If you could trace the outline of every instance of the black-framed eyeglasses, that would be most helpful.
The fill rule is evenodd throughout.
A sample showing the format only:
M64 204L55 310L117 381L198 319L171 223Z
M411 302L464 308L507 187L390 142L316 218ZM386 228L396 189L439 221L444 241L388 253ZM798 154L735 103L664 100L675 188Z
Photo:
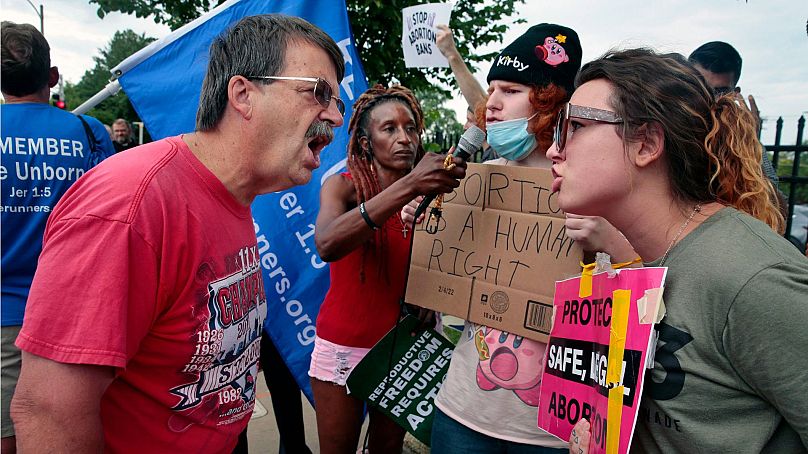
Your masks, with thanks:
M597 122L611 124L619 124L624 121L619 115L614 112L596 108L583 106L579 106L568 103L565 107L560 110L554 132L554 140L559 152L563 151L567 141L572 134L572 132L569 127L570 118L575 118L595 121Z
M332 99L334 100L340 114L344 116L345 110L345 104L339 97L334 95L334 92L330 84L326 80L321 78L281 76L244 76L250 79L273 80L286 80L312 82L314 83L313 92L316 101L325 108L328 108Z

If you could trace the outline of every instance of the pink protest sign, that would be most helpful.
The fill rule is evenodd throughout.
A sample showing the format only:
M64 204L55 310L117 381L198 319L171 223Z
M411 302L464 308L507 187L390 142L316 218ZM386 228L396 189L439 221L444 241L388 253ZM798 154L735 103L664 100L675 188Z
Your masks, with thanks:
M658 298L650 296L662 294L653 290L662 288L667 268L621 269L616 276L611 278L605 272L592 276L591 295L581 297L579 292L588 293L587 285L581 286L581 276L556 283L554 300L555 318L548 345L541 385L538 418L538 426L564 440L569 440L572 427L580 418L586 418L591 424L590 454L605 453L608 445L614 447L619 454L628 452L637 416ZM611 337L614 356L623 348L623 364L614 364L607 374ZM619 387L612 391L612 419L621 422L615 427L608 424L610 388L622 386L622 397ZM647 290L651 290L648 297L643 298ZM624 329L625 335L618 334Z

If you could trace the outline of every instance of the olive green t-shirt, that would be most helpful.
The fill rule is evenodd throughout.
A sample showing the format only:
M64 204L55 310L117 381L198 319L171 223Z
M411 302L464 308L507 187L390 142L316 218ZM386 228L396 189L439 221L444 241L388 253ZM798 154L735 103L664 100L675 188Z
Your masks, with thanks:
M669 266L664 293L667 314L657 328L659 335L653 369L648 371L633 444L633 452L693 453L698 452L805 452L808 445L808 259L765 224L732 208L724 208L706 220L672 249L664 266Z

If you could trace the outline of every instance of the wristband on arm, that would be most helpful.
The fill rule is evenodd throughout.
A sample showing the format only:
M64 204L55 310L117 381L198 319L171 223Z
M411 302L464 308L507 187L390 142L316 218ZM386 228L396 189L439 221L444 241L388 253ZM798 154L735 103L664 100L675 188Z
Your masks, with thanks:
M364 202L363 202L359 204L359 211L362 217L368 226L373 230L378 230L379 226L372 221L367 212L365 207Z

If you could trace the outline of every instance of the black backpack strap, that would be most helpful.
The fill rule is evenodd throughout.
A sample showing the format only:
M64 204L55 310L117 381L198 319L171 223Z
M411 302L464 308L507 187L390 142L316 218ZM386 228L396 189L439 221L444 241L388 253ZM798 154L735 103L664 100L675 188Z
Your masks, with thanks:
M98 143L92 130L90 126L86 120L80 115L76 115L81 122L85 131L88 141L90 145L90 159L89 161L91 166L97 165L100 161L100 153L98 149Z

